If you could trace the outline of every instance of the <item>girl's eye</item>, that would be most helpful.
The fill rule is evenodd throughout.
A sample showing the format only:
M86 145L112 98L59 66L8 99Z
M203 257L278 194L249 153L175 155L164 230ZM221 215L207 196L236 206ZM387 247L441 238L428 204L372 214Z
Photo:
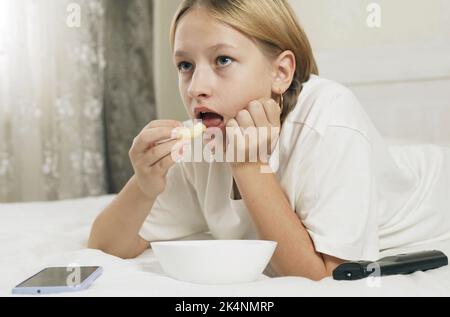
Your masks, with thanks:
M231 57L223 56L219 56L217 60L217 64L220 66L227 66L233 62L234 61Z
M178 64L178 67L179 71L183 73L188 72L191 70L192 66L193 65L187 62L182 62Z

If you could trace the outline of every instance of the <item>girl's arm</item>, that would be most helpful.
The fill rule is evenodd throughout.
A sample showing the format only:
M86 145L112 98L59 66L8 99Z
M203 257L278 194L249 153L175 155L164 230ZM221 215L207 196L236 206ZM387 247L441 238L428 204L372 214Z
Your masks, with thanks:
M134 178L133 177L114 200L96 219L92 227L88 245L89 248L102 250L103 252L117 256L126 259L134 258L138 256L150 246L148 242L139 237L138 233L142 225L147 217L155 201L142 193Z
M260 172L260 165L255 163L250 163L232 167L234 177L240 192L260 235L260 239L277 241L278 245L271 263L274 270L281 275L300 276L316 280L320 280L331 275L333 270L343 261L316 252L312 241L302 222L291 207L279 183L274 174L264 174Z
M300 219L290 205L278 181L273 173L261 173L262 163L251 163L246 162L231 164L233 175L241 196L245 203L256 226L261 239L277 241L278 245L272 260L272 267L279 275L289 275L306 277L315 280L319 280L331 275L333 270L344 261L339 259L316 252L314 244ZM242 111L233 119L229 121L228 127L240 128L259 127L280 127L280 108L274 100L260 100L251 103L247 109ZM257 149L247 149L245 151L260 151Z
M139 231L158 197L165 189L168 170L175 164L171 154L178 140L161 143L157 143L171 138L173 129L181 126L179 122L164 120L156 120L147 125L135 139L129 153L135 174L116 198L97 218L92 227L88 244L88 248L99 249L110 254L123 258L135 258L149 247L149 243L139 236Z

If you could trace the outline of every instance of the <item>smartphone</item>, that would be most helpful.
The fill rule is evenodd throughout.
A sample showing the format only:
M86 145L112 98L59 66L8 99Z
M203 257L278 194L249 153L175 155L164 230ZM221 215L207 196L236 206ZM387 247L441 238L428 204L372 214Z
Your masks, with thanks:
M83 267L79 266L75 266L71 267L49 267L42 270L24 281L13 288L12 293L15 294L25 294L29 295L38 294L50 294L68 292L74 292L87 289L103 272L103 268L98 266L87 266Z

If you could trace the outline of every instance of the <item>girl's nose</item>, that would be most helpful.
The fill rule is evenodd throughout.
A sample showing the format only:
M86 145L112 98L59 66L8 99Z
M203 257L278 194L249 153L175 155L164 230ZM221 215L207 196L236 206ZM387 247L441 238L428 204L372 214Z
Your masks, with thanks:
M198 68L197 68L194 73L192 77L191 82L188 89L188 93L189 97L194 98L203 97L207 97L211 95L211 79L209 75L207 70L202 70Z

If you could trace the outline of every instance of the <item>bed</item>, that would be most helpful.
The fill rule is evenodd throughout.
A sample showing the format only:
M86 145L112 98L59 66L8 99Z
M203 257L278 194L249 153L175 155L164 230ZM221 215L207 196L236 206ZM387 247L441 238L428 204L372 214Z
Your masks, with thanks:
M180 282L165 276L153 253L150 249L136 259L126 261L86 247L90 226L97 215L115 196L102 196L66 201L37 203L0 204L0 271L9 273L0 276L0 296L9 296L13 287L21 281L46 266L66 266L71 264L88 265L100 265L104 267L104 274L87 291L62 296L230 296L236 297L271 296L450 296L450 267L404 276L383 277L379 286L375 280L364 280L352 282L338 282L329 278L317 283L303 278L288 277L272 279L263 276L256 282L248 284L220 286L206 286ZM390 47L387 54L376 50L319 52L317 56L325 77L339 81L353 90L366 108L376 125L391 144L438 143L449 145L450 126L447 119L450 115L450 76L450 66L448 56L450 46L447 44L421 52L420 47ZM443 241L417 248L392 250L382 255L433 249L440 250L450 256L450 241ZM434 62L412 67L414 60L428 60ZM377 73L381 65L387 66L382 73ZM380 56L389 56L389 58L380 60Z
M85 248L91 224L97 215L114 197L113 195L55 202L0 204L0 270L3 274L0 279L0 296L10 296L12 288L21 281L46 266L89 265L102 265L105 273L87 290L79 293L63 294L61 296L99 296L200 297L209 296L218 297L337 296L450 296L450 266L426 272L418 272L411 275L383 277L380 281L371 279L349 282L339 282L329 278L316 282L297 277L269 278L263 275L256 282L245 284L218 286L196 285L175 280L165 276L151 248L135 260L123 260L99 251ZM439 249L450 256L450 240L415 248L385 252L384 255L403 252L410 252L427 249Z

